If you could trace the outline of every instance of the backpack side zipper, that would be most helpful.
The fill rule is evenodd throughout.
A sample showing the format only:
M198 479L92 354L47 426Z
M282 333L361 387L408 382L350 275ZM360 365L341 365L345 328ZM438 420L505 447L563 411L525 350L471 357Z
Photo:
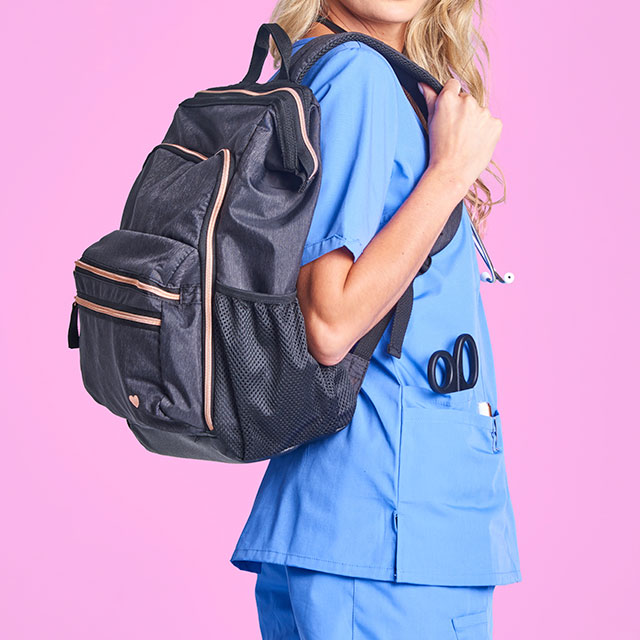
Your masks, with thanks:
M223 165L219 185L215 197L212 201L211 211L206 218L205 239L205 257L204 298L203 302L204 310L204 416L209 431L214 431L213 418L213 317L214 288L215 232L216 222L228 187L231 161L231 153L229 149L223 147L220 151L223 155Z

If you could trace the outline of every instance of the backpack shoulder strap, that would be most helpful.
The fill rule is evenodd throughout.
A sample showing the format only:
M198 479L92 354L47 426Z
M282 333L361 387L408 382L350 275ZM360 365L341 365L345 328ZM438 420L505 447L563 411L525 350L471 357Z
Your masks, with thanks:
M335 34L326 34L314 37L297 51L291 58L289 68L289 76L293 82L300 83L311 66L325 53L344 42L351 41L360 41L375 49L384 56L393 68L403 85L413 78L415 82L419 81L428 84L438 93L442 90L442 84L427 71L389 45L369 35L357 32L346 32Z

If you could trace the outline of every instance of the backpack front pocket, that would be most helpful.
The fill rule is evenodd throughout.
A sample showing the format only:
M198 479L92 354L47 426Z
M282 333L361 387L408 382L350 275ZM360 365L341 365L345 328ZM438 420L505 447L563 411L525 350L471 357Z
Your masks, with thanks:
M84 386L93 398L115 414L140 424L167 429L186 428L201 421L201 407L186 406L183 399L201 396L201 368L198 347L201 336L201 312L198 253L196 248L170 238L128 230L116 230L89 247L75 264L74 275L77 291L73 304L80 323L77 343Z

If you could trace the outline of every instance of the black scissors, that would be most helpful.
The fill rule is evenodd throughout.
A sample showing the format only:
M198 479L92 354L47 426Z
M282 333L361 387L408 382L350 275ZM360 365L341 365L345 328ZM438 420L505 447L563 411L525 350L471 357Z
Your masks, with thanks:
M477 383L479 364L477 346L471 334L460 334L456 340L452 356L447 350L440 350L433 353L428 364L428 380L434 392L445 394L465 390L473 387ZM465 380L463 365L463 348L466 343L469 347L470 365L469 378ZM444 385L437 384L436 369L440 359L444 360L445 367Z

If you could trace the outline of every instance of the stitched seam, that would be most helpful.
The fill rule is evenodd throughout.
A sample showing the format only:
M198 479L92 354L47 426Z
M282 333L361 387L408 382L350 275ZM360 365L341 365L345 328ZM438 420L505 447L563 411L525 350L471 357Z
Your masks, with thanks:
M362 241L358 238L353 237L349 238L339 234L334 234L321 240L304 246L303 251L302 259L307 259L309 250L312 253L312 259L317 259L313 254L316 248L320 245L325 244L329 246L336 244L336 240L340 242L340 247L344 247L345 247L354 254L354 260L358 259L360 255L364 250L365 246ZM336 246L335 249L331 249L323 253L323 255L338 248ZM352 249L349 245L352 245Z
M321 558L287 552L283 552L266 549L248 548L238 548L237 551L245 551L264 552L276 554L282 556L289 556L314 560L338 565L380 569L387 571L393 571L393 568L376 565L364 565L328 560ZM246 561L242 559L237 559L240 561Z
M355 640L355 597L356 583L356 579L352 578L353 583L352 598L352 640Z
M514 570L502 572L495 572L483 573L480 575L496 575L494 576L504 575L519 574L519 569L514 569ZM454 574L447 574L450 575L460 576L473 575L477 575L479 572L459 572ZM402 570L402 573L409 574L421 574L425 572L420 571Z
M339 233L335 233L330 236L314 242L305 245L304 249L310 248L320 244L329 242L331 240L335 239L339 239L348 242L355 242L362 246L362 241L358 238L353 237L349 238Z
M280 556L288 556L316 560L327 563L345 566L380 569L387 571L393 571L393 567L385 567L378 565L363 565L350 563L346 563L309 556L287 552L287 553L271 550L251 548L238 548L237 551L247 551L264 552L276 554ZM515 569L510 571L498 572L482 573L482 575L516 575L520 573L520 569ZM420 571L404 570L402 573L407 574L421 574L425 572ZM466 572L464 573L448 574L451 575L477 575L478 572ZM247 561L242 559L238 559L238 561Z

